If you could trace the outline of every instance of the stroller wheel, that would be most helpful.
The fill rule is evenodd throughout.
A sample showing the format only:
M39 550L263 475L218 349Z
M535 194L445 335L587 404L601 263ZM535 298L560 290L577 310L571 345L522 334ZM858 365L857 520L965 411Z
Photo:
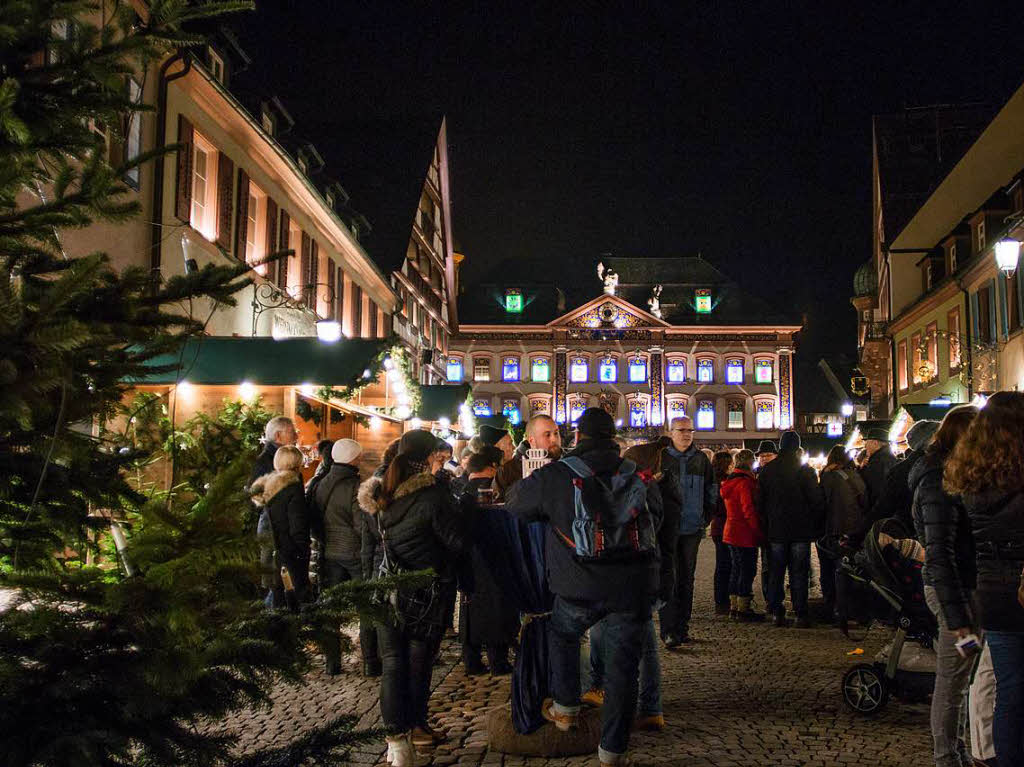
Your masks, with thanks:
M875 714L883 708L888 700L889 692L887 681L882 673L870 664L858 664L849 669L844 675L842 682L842 690L844 702L854 711L863 715Z

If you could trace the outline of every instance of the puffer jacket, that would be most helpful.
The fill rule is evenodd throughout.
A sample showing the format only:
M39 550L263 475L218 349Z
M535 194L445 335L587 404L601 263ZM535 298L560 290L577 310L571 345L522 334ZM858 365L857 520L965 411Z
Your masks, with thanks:
M462 519L449 492L440 486L431 474L424 472L410 477L397 488L393 500L383 509L380 495L382 479L373 476L361 484L358 493L359 505L368 517L362 544L363 573L375 578L382 560L381 529L386 531L388 551L392 559L402 567L411 570L433 569L443 580L454 580L454 562L468 552L469 542Z
M723 530L723 542L733 546L751 548L761 545L764 541L758 509L759 495L758 481L752 472L740 469L736 469L722 482L720 493L725 509L726 519Z
M783 450L758 475L762 503L761 515L768 541L774 543L810 542L822 536L824 529L824 496L813 468L802 464L796 450Z
M297 471L274 471L256 479L251 488L253 502L264 510L269 518L274 544L277 554L277 565L287 567L296 591L302 597L307 591L309 583L310 539L310 526L301 477Z
M826 470L821 474L820 481L825 503L825 516L824 535L836 539L854 533L861 528L865 517L866 489L863 481L856 469L852 468Z
M361 557L361 546L366 526L365 517L356 498L360 483L358 468L352 465L339 463L332 466L318 483L314 491L312 514L314 522L314 531L323 543L323 555L327 560L348 562L359 561Z
M718 504L719 494L710 459L692 443L686 451L680 452L670 445L660 452L659 471L655 473L666 512L666 518L678 519L678 534L683 535L702 534Z
M1017 600L1017 591L1024 566L1024 490L1010 493L995 490L984 493L964 495L963 502L970 521L975 544L977 573L976 599L979 606L981 628L987 630L1013 632L1024 632L1024 609Z
M913 494L912 514L916 537L925 545L924 583L934 588L949 628L975 627L976 619L971 610L970 593L976 586L976 569L974 543L968 516L959 498L946 494L942 487L944 456L929 452L915 463L908 479L908 487Z
M545 544L547 574L551 591L565 599L605 604L611 611L649 608L657 595L663 596L671 587L671 567L663 580L661 566L666 557L671 561L667 546L674 546L674 538L670 530L666 537L661 535L663 513L661 497L656 482L647 482L647 506L659 534L659 555L645 561L597 563L579 561L570 547L558 536L572 532L575 512L574 472L563 462L551 462L514 485L510 490L506 510L528 522L543 521L548 523ZM608 478L618 469L622 461L615 441L583 439L569 455L581 458L598 477Z

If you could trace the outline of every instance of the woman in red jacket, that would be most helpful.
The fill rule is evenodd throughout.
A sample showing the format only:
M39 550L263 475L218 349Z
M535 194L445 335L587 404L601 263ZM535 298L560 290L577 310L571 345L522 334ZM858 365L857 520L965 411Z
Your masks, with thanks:
M723 533L723 542L729 546L732 559L730 586L730 616L746 622L764 621L764 615L751 610L752 586L757 569L758 546L764 541L759 519L757 479L753 473L754 455L751 450L741 450L735 457L735 468L729 477L721 486L720 493L725 505L726 517Z

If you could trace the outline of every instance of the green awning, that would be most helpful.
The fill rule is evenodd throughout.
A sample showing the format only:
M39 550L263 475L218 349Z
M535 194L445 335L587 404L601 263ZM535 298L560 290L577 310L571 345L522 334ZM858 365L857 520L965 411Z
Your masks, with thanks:
M447 418L454 423L459 418L460 408L466 401L471 391L470 384L461 384L457 385L420 385L420 404L415 415L424 421L436 421L443 417Z
M195 385L234 385L244 381L263 386L296 386L305 383L340 387L356 383L379 354L394 341L385 339L349 339L327 344L314 337L276 340L270 337L199 337L189 339L180 354L159 356L148 363L155 369L153 374L131 382L140 385L174 384L183 380Z

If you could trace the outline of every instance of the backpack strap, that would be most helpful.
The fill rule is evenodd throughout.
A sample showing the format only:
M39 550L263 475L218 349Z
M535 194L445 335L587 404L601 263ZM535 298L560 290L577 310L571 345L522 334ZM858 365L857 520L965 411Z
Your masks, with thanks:
M593 477L594 473L588 465L583 460L576 456L567 456L559 460L564 464L579 478L586 478Z
M617 471L617 473L621 476L627 477L637 472L637 464L633 461L629 459L623 459Z

